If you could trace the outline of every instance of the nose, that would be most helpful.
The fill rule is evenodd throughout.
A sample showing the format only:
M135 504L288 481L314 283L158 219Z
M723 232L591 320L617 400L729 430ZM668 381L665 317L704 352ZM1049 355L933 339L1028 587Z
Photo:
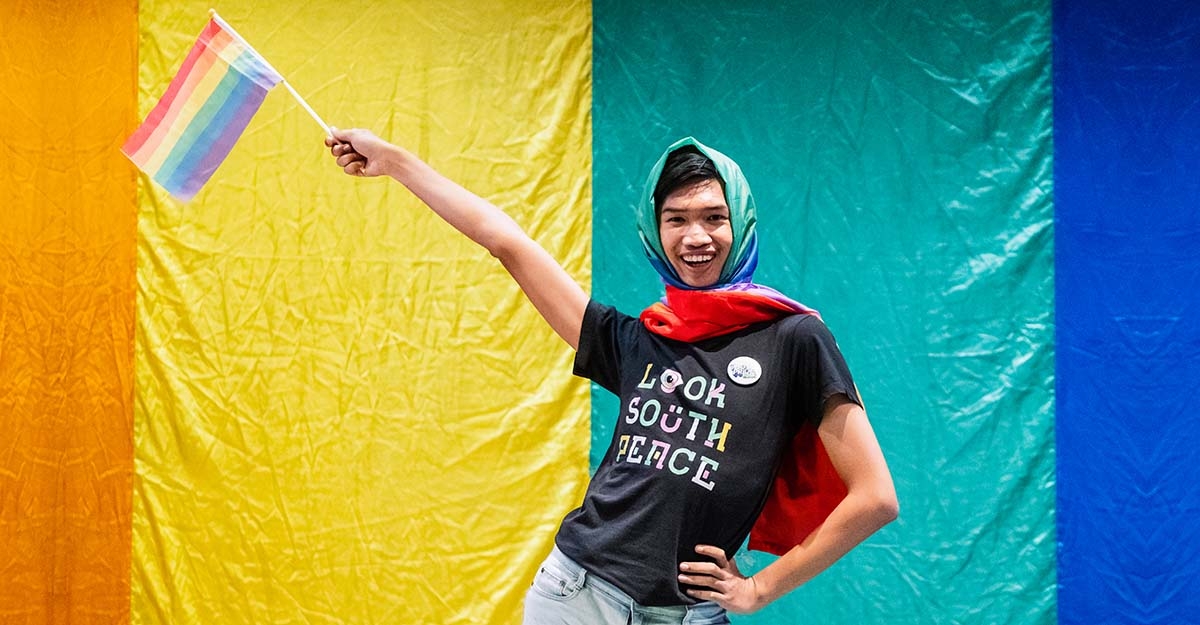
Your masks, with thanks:
M712 237L702 223L698 222L694 222L688 226L684 234L683 241L686 246L693 247L701 247L706 246L712 241Z

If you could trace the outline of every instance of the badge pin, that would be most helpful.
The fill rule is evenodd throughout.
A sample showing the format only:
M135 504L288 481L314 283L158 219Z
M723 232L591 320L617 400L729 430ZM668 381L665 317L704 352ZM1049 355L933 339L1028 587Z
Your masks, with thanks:
M757 382L760 378L762 374L762 368L758 361L748 356L741 356L734 359L728 364L727 371L730 378L734 383L745 386L751 385Z

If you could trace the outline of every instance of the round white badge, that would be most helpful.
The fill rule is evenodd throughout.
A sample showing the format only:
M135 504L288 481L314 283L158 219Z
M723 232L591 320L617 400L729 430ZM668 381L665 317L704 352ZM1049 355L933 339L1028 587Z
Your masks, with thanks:
M730 378L734 383L745 386L751 385L757 382L760 378L762 374L761 365L753 358L746 356L741 356L734 359L728 364L727 371Z

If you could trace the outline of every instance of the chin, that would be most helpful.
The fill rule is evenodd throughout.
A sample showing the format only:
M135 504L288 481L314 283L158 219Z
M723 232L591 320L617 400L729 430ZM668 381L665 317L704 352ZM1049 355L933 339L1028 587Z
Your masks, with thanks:
M690 287L699 289L713 287L719 282L720 279L714 278L707 280L695 280L681 279L682 282Z
M692 288L706 288L714 286L718 284L720 279L720 275L719 271L715 271L710 274L706 272L704 275L698 276L693 272L688 270L692 269L686 265L673 264L673 268L680 281L684 284Z

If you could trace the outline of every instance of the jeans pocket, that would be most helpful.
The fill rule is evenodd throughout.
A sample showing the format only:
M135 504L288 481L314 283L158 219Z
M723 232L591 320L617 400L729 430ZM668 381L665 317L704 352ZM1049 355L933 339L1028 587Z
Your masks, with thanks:
M574 575L547 562L539 570L532 583L532 590L542 596L558 601L565 601L578 594L583 584L579 582L579 575Z
M683 622L686 625L729 625L730 623L727 612L717 604L713 602L702 602L691 606L689 611Z

